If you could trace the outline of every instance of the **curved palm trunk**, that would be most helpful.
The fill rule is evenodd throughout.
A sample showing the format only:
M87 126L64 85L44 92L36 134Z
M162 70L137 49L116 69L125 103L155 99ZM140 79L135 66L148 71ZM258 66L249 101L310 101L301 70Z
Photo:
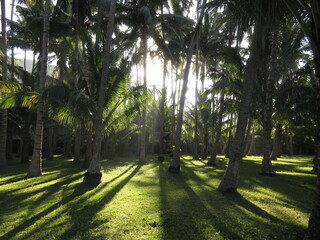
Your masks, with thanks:
M29 165L28 177L34 177L42 175L42 154L43 132L43 100L42 96L44 89L46 79L47 65L48 50L49 40L49 27L50 5L50 0L45 0L45 7L43 27L43 31L41 59L40 81L39 85L39 89L38 106L37 111L36 128L34 136L34 143L33 154L30 166Z
M216 166L216 158L218 150L220 139L221 137L222 121L224 109L224 100L225 92L223 89L223 91L220 98L220 107L218 119L218 122L216 126L216 133L215 140L213 146L213 150L210 158L208 162L207 163L208 166Z
M186 96L188 80L188 78L190 70L191 60L194 48L195 43L195 39L193 35L189 47L187 57L185 70L184 75L182 88L181 93L179 108L179 112L177 120L177 125L174 138L174 147L173 158L170 164L169 168L169 172L178 173L180 172L180 155L181 141L182 127L183 115L184 107Z
M188 80L190 69L191 64L191 60L193 53L195 45L195 35L193 35L190 42L187 55L186 64L183 81L180 100L178 117L177 120L177 125L174 138L174 144L175 144L174 148L173 157L168 170L173 173L179 173L180 171L180 153L181 143L182 127L183 115L184 107L186 96ZM202 8L200 18L199 16L198 23L200 23L201 22L204 15L204 8ZM202 6L206 5L207 0L204 0Z
M2 41L1 46L2 44L2 49L1 49L3 54L2 61L2 81L7 81L7 72L8 68L7 63L7 40L6 21L5 0L1 0L1 16L2 36ZM7 110L2 108L1 112L1 116L0 137L0 168L6 166L6 151L7 131Z
M146 105L145 105L142 111L141 122L142 120L141 127L140 141L139 164L143 165L144 163L145 165L146 157ZM144 28L143 30L142 36L143 54L143 62L144 78L143 85L145 90L147 90L147 47L148 47L146 30Z
M99 92L98 105L96 110L95 119L95 133L96 133L94 141L93 152L93 156L88 170L84 176L83 182L89 184L98 185L101 181L102 174L100 170L100 154L101 150L102 134L101 135L103 124L102 120L103 114L103 109L105 101L105 88L107 83L109 70L110 60L111 45L113 30L115 14L116 5L116 1L112 0L111 2L109 14L109 19L107 27L106 45L104 55L104 63L102 71L102 75L99 88Z
M274 175L275 173L272 164L271 159L272 145L271 141L272 119L272 114L273 86L276 79L276 72L277 46L277 41L278 39L277 34L277 30L274 30L272 34L271 44L270 65L268 73L268 76L266 80L265 89L265 102L263 110L263 158L261 168L261 174L266 175Z
M262 38L262 23L258 20L255 24L250 54L245 71L245 79L244 79L242 96L239 108L237 127L230 154L230 158L227 169L220 184L218 189L223 192L235 192L237 191L240 166L241 160L242 160L244 140L249 113L253 90L253 86L257 77L257 73L259 58L260 46Z

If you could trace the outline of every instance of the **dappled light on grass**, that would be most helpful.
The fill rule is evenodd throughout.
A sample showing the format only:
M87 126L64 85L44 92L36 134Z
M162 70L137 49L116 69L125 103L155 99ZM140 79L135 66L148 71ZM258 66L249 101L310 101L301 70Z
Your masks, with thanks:
M314 192L315 176L307 172L312 170L311 157L285 157L273 162L278 175L271 177L259 175L261 157L251 156L244 159L241 168L238 194L222 194L217 189L225 170L228 159L218 156L217 167L207 167L204 160L192 160L190 156L183 156L180 174L169 174L167 170L169 165L168 160L162 163L157 162L157 156L150 156L146 165L138 166L136 158L120 158L102 161L103 174L102 183L95 188L89 188L81 183L84 171L80 170L80 166L62 158L44 162L44 175L38 178L27 179L23 173L28 166L14 165L0 171L1 179L0 192L3 205L0 216L0 239L149 239L275 239L304 239L307 234L307 223Z

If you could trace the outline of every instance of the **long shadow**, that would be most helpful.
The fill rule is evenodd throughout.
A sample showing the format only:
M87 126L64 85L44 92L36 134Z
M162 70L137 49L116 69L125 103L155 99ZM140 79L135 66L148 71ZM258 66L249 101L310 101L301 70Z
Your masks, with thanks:
M94 204L85 206L80 209L77 209L71 206L71 209L75 209L70 211L71 216L72 220L72 226L62 234L59 238L60 240L68 239L75 236L79 231L80 228L82 236L87 231L91 229L96 227L103 223L100 221L96 222L92 221L93 217L101 210L102 210L105 205L109 203L122 188L134 177L141 167L139 164L127 177L120 182L108 192L98 201ZM133 167L131 165L130 169ZM128 172L129 170L125 171ZM124 175L125 173L121 174ZM78 217L81 216L81 218Z
M76 186L75 190L72 194L60 201L52 205L48 208L43 211L32 217L13 229L2 236L0 238L2 240L12 239L14 236L26 229L40 219L56 209L72 200L77 197L85 193L88 189L87 189L82 186L78 185L79 186Z
M298 225L288 223L270 214L266 211L262 209L258 206L249 201L239 193L233 194L224 194L220 193L219 195L227 201L230 202L230 207L233 205L247 210L255 215L267 220L268 220L274 224L279 224L288 226L290 229L294 229L294 231L291 231L290 234L292 236L295 234L298 240L301 236L301 240L305 234L306 236L306 229ZM195 182L196 182L201 186L207 183L204 181L191 170L187 168L184 170L187 171L189 175L191 175ZM228 216L226 214L227 211L223 211L223 207L218 207L214 205L215 211L220 212L221 216L225 215L226 219L233 220ZM203 190L205 195L212 199L213 193ZM195 194L191 188L188 186L185 191L193 192L192 194ZM260 225L264 225L261 222ZM209 204L213 205L212 203ZM265 226L268 227L268 225Z
M78 197L84 194L88 191L92 190L92 187L80 183L75 186L73 193L66 197L60 201L52 205L48 208L27 220L7 233L0 237L0 240L8 239L12 239L14 236L23 231L35 223L39 220L65 204L71 204L70 202L77 198ZM74 204L73 202L71 207L70 208L75 210L78 205L79 204L83 204L86 200L92 196L92 195L89 196L80 197ZM61 214L65 212L70 211L69 207L68 209L63 211L58 215L50 219L50 221L52 221L57 218L60 217ZM98 187L94 194L98 194L99 192L103 190L103 185L102 187ZM38 228L27 235L23 237L26 238L31 235L32 235L33 232L38 230ZM82 212L78 213L78 217L80 216L84 216ZM134 171L134 173L132 176L138 171L137 167ZM116 179L112 179L112 180L107 183L109 183ZM112 191L114 194L113 196L117 193ZM119 174L123 176L123 173ZM128 171L130 170L126 170L126 172ZM129 178L128 181L130 180ZM121 184L117 185L118 186Z
M168 176L166 169L162 166L159 167L160 185L161 206L163 214L163 223L164 233L163 238L164 240L173 239L192 239L196 240L201 239L208 239L208 236L203 233L203 230L199 224L200 221L205 221L205 224L209 223L219 234L221 236L226 239L241 239L239 235L231 229L226 228L225 224L219 220L219 218L210 213L199 197L185 181L182 175L174 175L169 183ZM173 184L175 184L177 188L183 189L187 193L187 198L181 199L173 207L179 209L181 207L182 211L169 212L168 206L175 203L169 202L168 189L169 184L171 189ZM188 219L187 226L180 226L179 220ZM186 204L192 204L189 209ZM185 209L190 210L186 212Z

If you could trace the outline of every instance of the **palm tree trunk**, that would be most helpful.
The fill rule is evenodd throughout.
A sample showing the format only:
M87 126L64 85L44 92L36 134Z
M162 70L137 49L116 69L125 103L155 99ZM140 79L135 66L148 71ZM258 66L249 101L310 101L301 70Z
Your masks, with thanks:
M145 164L146 158L146 102L145 105L142 111L141 121L142 121L141 125L140 144L139 160L139 164L141 165ZM143 62L144 78L143 85L146 92L147 89L147 50L148 45L147 38L146 30L144 29L143 28L142 36L143 58Z
M1 0L1 16L2 36L2 41L1 45L2 47L1 49L3 54L2 61L2 81L7 81L7 72L8 68L7 63L7 40L6 21L5 0ZM1 112L1 116L0 137L0 168L5 167L7 163L6 160L6 151L7 131L7 110L2 108Z
M213 150L210 158L208 162L207 163L208 166L215 166L216 164L216 158L218 150L220 140L221 136L222 123L224 110L224 104L225 90L223 90L220 97L220 107L219 111L218 122L216 126L216 133L215 140L213 146Z
M115 14L116 4L116 0L112 0L110 5L109 18L107 28L106 45L104 55L104 63L102 71L102 75L99 88L98 105L96 110L95 119L95 136L93 149L94 149L93 153L93 157L88 170L85 174L83 181L88 184L98 185L101 181L102 174L100 170L100 157L102 137L102 130L103 124L102 119L103 111L105 100L105 88L107 83L109 70L110 60L111 45L113 30Z
M218 189L223 192L237 192L240 164L242 159L245 135L250 108L253 90L253 86L257 77L257 71L258 67L262 36L262 28L263 26L260 20L257 20L255 24L250 54L245 71L245 77L244 79L242 96L239 108L238 116L237 127L230 154L230 158L227 169L220 184Z
M265 85L265 103L263 109L263 157L260 174L267 175L274 175L275 173L272 164L271 159L272 145L271 141L272 119L272 113L273 89L274 84L276 80L276 68L277 50L278 52L277 43L278 37L277 33L277 29L274 29L271 39L271 47L270 62L268 74Z
M277 160L277 158L281 156L281 150L282 140L281 142L282 136L282 125L281 123L277 123L276 126L275 134L273 143L273 147L271 156L271 160Z
M163 147L164 143L163 139L164 131L164 126L165 110L166 88L165 90L166 85L166 76L167 66L166 68L167 62L165 58L163 64L164 64L163 73L163 78L162 93L160 105L160 127L159 146L159 152L158 161L163 162L165 159L163 155Z
M182 127L183 117L184 107L186 96L188 80L190 69L191 64L191 60L193 53L195 45L195 35L193 35L190 42L187 55L186 64L183 81L180 100L178 117L177 120L177 126L175 134L174 144L175 144L174 148L173 157L168 170L173 173L179 173L180 171L180 153L181 143ZM200 23L201 22L204 15L204 8L202 8L200 18L199 16L198 23ZM202 6L206 5L207 0L204 0Z
M193 36L189 45L184 76L182 88L181 93L179 108L179 112L177 120L177 125L175 133L173 158L170 164L169 168L169 172L178 173L180 172L180 153L181 143L182 127L183 115L184 107L186 96L188 80L189 72L190 70L191 60L193 53L195 42L195 37Z
M199 66L199 59L198 61L199 55L199 38L197 35L196 40L196 77L195 96L195 104L194 111L195 113L194 118L195 116L194 125L194 147L193 158L194 160L198 160L199 159L198 146L198 84Z
M47 65L48 50L49 38L49 27L50 5L50 0L46 0L45 3L44 21L43 26L42 50L41 55L41 65L40 78L39 89L38 106L37 111L36 128L34 136L34 143L33 154L30 166L29 165L28 177L34 177L42 175L42 154L43 132L43 100L42 96L44 89L46 79Z
M251 119L249 115L248 125L246 130L245 141L244 147L245 145L244 152L244 157L246 156L249 150L250 145L250 141L252 122L252 117Z

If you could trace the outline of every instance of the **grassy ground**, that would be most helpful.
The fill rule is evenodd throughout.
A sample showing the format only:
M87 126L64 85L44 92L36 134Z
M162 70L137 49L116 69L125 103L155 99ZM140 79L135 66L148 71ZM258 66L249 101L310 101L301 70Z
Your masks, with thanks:
M103 162L103 183L96 188L89 189L81 184L84 171L79 170L80 166L62 158L44 162L44 176L31 179L25 178L27 166L22 166L16 163L0 171L0 239L122 239L173 239L196 239L255 239L306 239L308 218L312 203L316 178L311 173L311 157L285 157L273 162L278 175L271 177L258 175L261 157L252 157L244 159L240 172L239 194L221 194L217 189L227 163L226 159L220 157L217 168L206 167L205 161L184 157L181 174L173 175L167 172L168 160L162 164L157 162L155 157L148 157L148 164L141 167L137 165L137 159L120 158Z

